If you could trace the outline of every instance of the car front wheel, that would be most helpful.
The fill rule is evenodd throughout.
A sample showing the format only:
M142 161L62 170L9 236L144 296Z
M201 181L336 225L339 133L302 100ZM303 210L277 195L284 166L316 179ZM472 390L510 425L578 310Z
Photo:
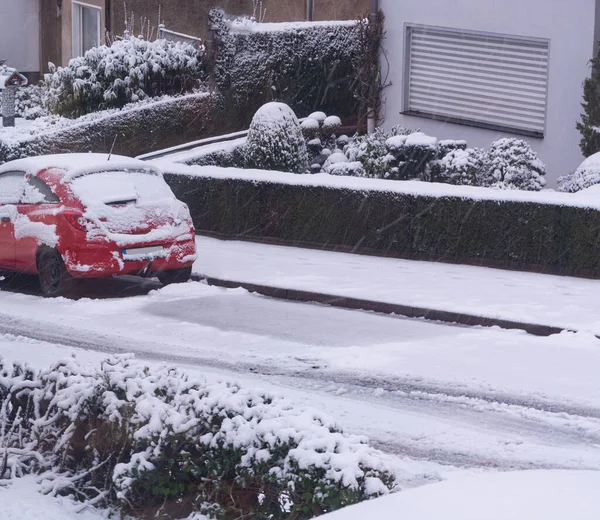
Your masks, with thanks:
M192 271L192 266L184 268L158 272L157 276L159 280L163 285L167 285L175 283L185 283L190 279Z
M53 297L64 296L72 290L74 285L74 278L68 273L61 255L55 250L45 250L40 255L38 261L38 270L41 290L44 296L49 297Z

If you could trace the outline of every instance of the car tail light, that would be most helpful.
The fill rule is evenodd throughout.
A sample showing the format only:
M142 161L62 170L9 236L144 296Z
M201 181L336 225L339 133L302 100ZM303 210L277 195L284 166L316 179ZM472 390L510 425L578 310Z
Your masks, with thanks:
M90 223L89 220L84 217L79 213L65 213L65 216L68 222L76 229L82 231L87 231Z

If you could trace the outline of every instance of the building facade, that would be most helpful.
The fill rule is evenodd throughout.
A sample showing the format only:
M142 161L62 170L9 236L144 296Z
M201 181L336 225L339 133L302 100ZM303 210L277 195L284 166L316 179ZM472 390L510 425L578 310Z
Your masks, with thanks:
M488 147L495 139L507 136L524 137L547 165L549 185L555 185L556 179L577 167L583 158L578 145L581 136L575 127L581 113L582 83L590 73L590 60L600 36L599 0L579 0L575 2L549 2L545 0L505 0L501 2L461 0L424 0L400 3L395 0L379 0L386 17L386 37L384 47L389 65L389 79L392 84L385 92L384 127L400 125L421 130L440 139L465 139L471 147Z

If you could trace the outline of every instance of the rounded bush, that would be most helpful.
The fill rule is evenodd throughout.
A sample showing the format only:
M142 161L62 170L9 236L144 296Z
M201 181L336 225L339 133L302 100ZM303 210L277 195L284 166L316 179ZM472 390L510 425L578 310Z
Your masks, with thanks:
M568 175L558 178L559 187L559 191L573 193L588 188L593 185L600 184L600 153L597 153L586 159L575 171Z
M256 112L250 127L244 152L245 156L245 168L251 168L273 170L295 173L305 173L308 168L308 156L306 144L300 125L295 114L289 106L283 103L272 102L264 105Z
M547 184L544 177L546 170L545 166L539 159L528 143L520 139L512 138L503 138L494 142L487 156L487 166L488 172L487 177L484 181L484 185L488 185L499 188L508 189L518 189L532 191L539 191Z
M481 177L484 171L484 161L485 153L482 149L472 148L467 150L457 149L451 151L441 159L439 167L440 172L437 180L451 184L462 185L481 186Z

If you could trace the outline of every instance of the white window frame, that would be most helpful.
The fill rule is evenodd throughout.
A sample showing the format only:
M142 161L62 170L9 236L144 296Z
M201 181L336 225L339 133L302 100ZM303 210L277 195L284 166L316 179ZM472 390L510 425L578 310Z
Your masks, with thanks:
M94 9L99 11L98 22L98 35L97 46L101 45L102 14L103 10L101 6L91 4L79 1L72 0L71 12L72 20L72 57L78 57L83 56L82 19L80 15L80 9L81 7Z
M546 131L548 108L548 95L550 79L550 40L543 38L527 37L488 32L459 29L419 24L404 23L404 53L403 76L403 114L417 117L487 129L538 138L544 138ZM458 117L454 115L416 110L412 109L410 97L411 91L411 50L412 34L415 29L433 34L440 33L463 35L490 40L503 41L530 44L536 46L546 47L548 56L546 65L547 69L545 81L543 114L544 122L543 126L535 130L528 129L502 122L483 121L473 120L468 117Z

